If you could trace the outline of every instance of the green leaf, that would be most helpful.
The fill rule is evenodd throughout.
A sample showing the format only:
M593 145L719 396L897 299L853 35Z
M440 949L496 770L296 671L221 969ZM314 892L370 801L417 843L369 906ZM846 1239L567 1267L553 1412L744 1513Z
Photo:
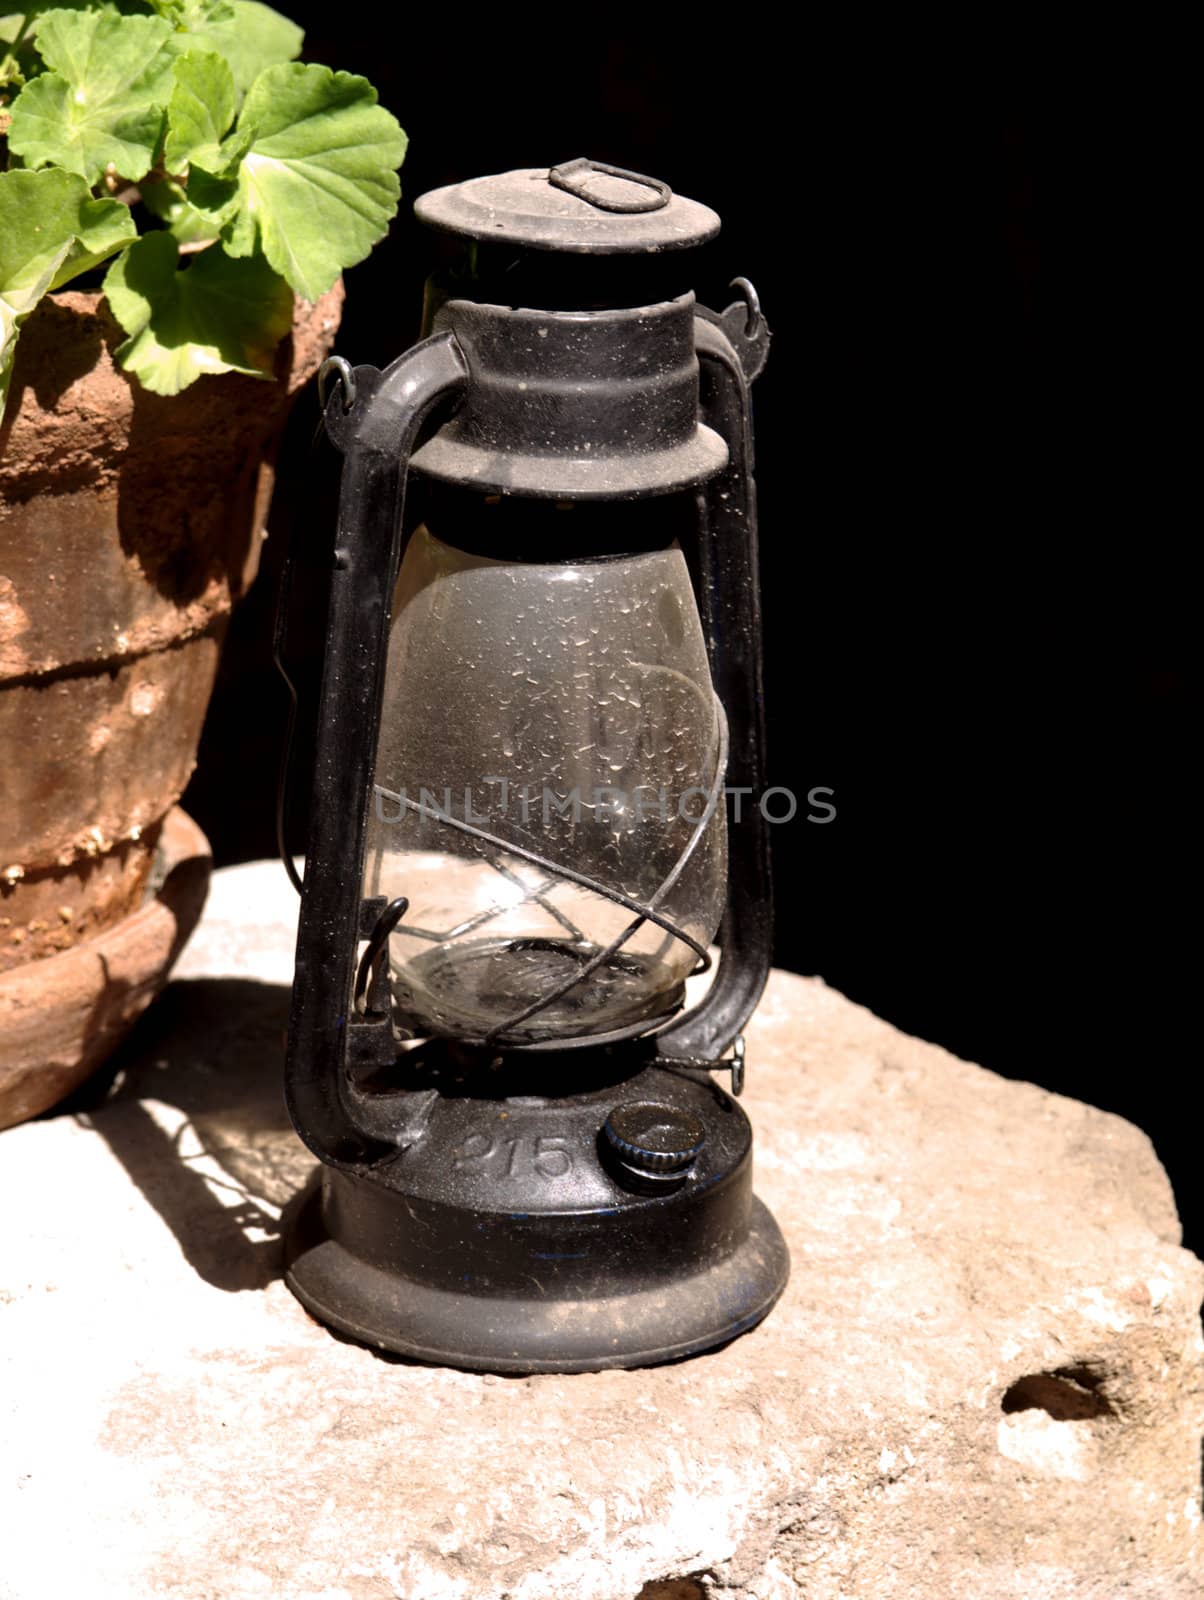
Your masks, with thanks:
M13 103L9 145L31 168L51 164L79 174L94 184L110 165L127 179L139 180L154 163L161 139L167 102L172 88L172 68L179 49L170 24L155 16L122 16L106 9L94 12L54 9L39 17L38 44L48 71L28 83Z
M118 363L154 392L167 395L179 392L203 375L232 371L270 378L277 345L291 325L294 298L282 280L259 255L235 261L216 245L194 256L189 267L178 271L178 247L170 233L154 232L139 239L112 265L105 279L105 291L112 311L130 337L116 352Z
M137 237L136 226L128 206L111 199L93 200L81 181L78 197L78 218L75 229L75 241L66 258L55 274L50 288L56 289L100 264ZM73 179L75 174L64 174Z
M265 68L293 60L300 52L304 38L303 29L258 0L231 0L230 5L220 8L233 14L229 17L213 15L205 19L186 24L202 47L217 51L231 68L237 95L241 97Z
M214 238L236 214L239 202L239 187L236 174L226 178L214 176L195 166L191 171L188 184L189 204L215 228ZM234 134L225 142L228 147L240 135Z
M193 161L211 172L217 171L223 160L220 148L222 140L234 119L236 109L233 76L227 63L218 55L205 51L189 51L175 63L174 82L169 101L165 153L166 167L173 173L183 173Z
M36 34L39 18L53 10L79 11L101 9L127 14L142 15L155 8L151 0L103 0L100 6L96 0L52 0L49 4L42 0L35 1L19 11L0 16L0 39L10 42L22 31L22 25L28 16L29 22L23 29L28 38ZM224 4L227 0L197 0L202 4Z
M192 167L186 186L172 177L143 184L141 190L142 201L152 213L163 221L181 246L215 242L221 235L223 228L236 213L238 205L238 184L236 178L223 179L215 178L198 167Z
M103 260L135 236L135 225L127 207L113 200L93 200L82 178L60 170L32 171L19 169L0 174L0 409L5 399L19 328L45 292Z
M361 261L384 234L397 209L400 187L396 172L405 154L406 139L395 118L377 103L376 90L363 78L315 65L290 64L265 69L248 92L239 126L253 130L253 143L239 170L240 213L224 234L231 254L247 255L258 239L268 260L305 299L314 300L334 283L340 271Z
M145 0L151 10L168 22L175 28L187 31L196 29L210 22L230 20L233 15L232 6L225 0Z
M233 180L224 182L208 177L198 166L193 166L188 188L173 178L142 185L142 205L164 222L179 245L208 245L221 236L221 231L239 202L239 184ZM214 201L211 210L192 202L191 193L204 195Z
M102 9L126 14L145 15L147 11L154 8L150 0L103 0L103 5L99 8L96 0L52 0L48 3L40 3L36 0L22 10L0 16L0 42L11 43L20 37L22 41L22 50L36 39L40 16L52 10L65 10L76 11ZM200 0L200 3L211 3L211 0ZM212 0L220 5L225 0Z
M4 96L0 103L0 108L10 99L13 93L21 88L26 81L26 75L16 55L8 51L0 50L0 95Z

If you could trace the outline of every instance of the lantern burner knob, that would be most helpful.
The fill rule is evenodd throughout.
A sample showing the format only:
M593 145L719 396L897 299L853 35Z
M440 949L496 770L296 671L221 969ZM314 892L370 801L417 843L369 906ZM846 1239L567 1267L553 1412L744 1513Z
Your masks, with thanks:
M639 1101L619 1104L610 1111L602 1131L611 1150L625 1168L644 1178L665 1179L678 1177L696 1160L705 1142L705 1130L701 1121L691 1112L656 1102Z

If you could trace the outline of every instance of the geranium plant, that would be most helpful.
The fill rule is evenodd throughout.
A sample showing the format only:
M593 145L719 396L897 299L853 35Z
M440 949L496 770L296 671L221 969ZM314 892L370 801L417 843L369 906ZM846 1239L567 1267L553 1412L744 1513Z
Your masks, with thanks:
M8 145L0 176L0 406L5 397L20 325L44 295L109 262L103 283L110 308L128 337L117 351L117 361L153 392L173 395L203 375L231 371L271 377L275 348L292 323L294 293L312 301L371 250L395 215L406 136L365 78L295 61L304 39L299 27L257 0L86 0L0 17L0 149Z

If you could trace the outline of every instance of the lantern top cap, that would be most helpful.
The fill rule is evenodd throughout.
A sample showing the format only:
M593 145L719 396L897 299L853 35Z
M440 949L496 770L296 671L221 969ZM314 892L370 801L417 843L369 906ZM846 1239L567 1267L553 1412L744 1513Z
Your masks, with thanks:
M721 219L709 207L675 194L658 179L581 158L550 168L518 169L436 189L420 197L414 206L418 219L430 226L480 241L493 241L532 249L594 255L650 254L699 246L719 233Z

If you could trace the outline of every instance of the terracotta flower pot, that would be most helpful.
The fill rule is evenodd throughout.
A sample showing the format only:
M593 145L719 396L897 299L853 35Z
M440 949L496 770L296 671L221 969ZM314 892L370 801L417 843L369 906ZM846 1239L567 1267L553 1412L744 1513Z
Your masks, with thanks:
M114 365L113 352L125 337L98 294L62 293L44 300L23 328L0 444L0 973L69 949L112 927L142 904L162 825L189 779L229 612L255 575L272 486L275 448L293 397L331 349L342 303L341 284L313 305L298 300L292 335L281 344L274 383L236 375L203 378L177 397L154 396Z
M203 833L181 808L175 807L163 821L154 877L156 888L141 907L101 933L54 956L26 964L0 976L0 1130L51 1107L80 1084L117 1045L165 983L172 965L198 921L207 893L211 863L208 844Z

